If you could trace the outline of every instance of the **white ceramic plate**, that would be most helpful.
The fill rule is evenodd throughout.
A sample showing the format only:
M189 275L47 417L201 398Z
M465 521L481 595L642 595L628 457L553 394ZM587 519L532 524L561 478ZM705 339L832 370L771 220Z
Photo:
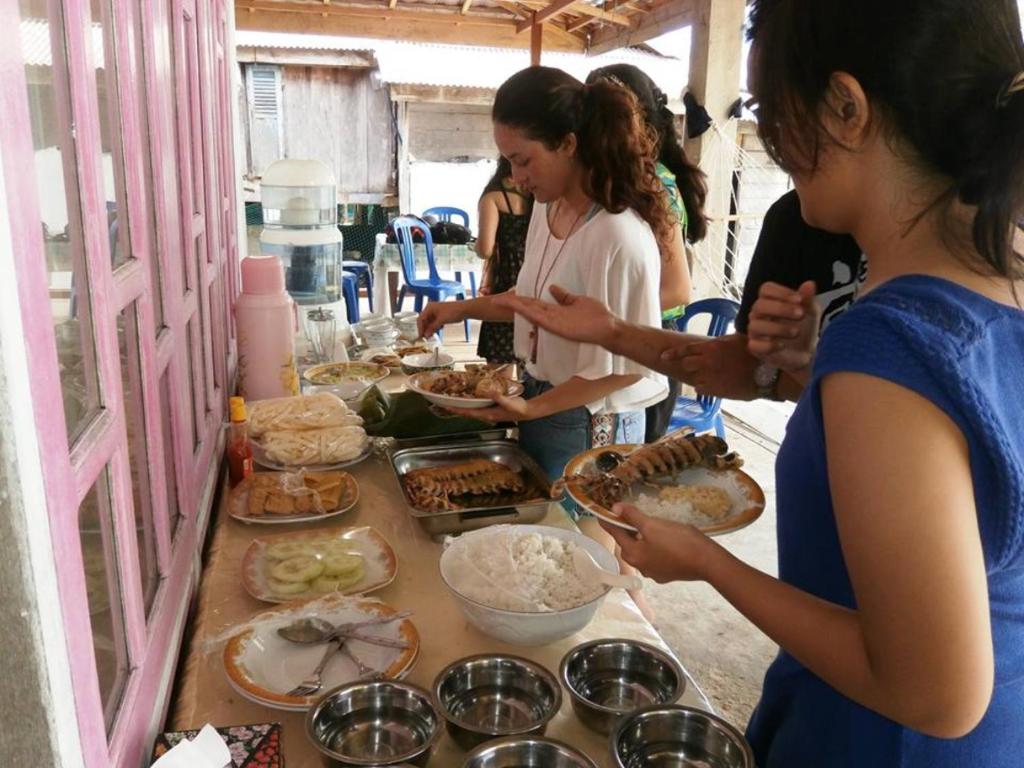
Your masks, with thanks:
M364 558L364 575L362 580L341 591L346 595L359 595L368 593L388 585L396 578L398 565L397 558L391 546L377 530L367 526L362 526L331 531L306 531L254 539L242 559L242 581L246 591L256 599L273 603L280 603L322 596L311 589L306 592L289 595L283 595L273 592L267 584L267 568L269 560L265 553L269 546L282 542L298 542L316 547L319 543L341 541L347 550L359 552Z
M354 478L347 473L343 473L343 482L347 485L342 493L338 507L321 514L312 513L306 514L281 515L269 514L258 517L251 516L246 513L250 487L248 479L244 480L231 491L228 503L228 512L231 517L244 523L275 525L316 521L324 520L339 516L352 509L359 500L359 490L358 485Z
M430 391L429 387L430 383L437 374L432 372L424 372L410 377L408 381L408 388L421 395L429 401L442 407L451 408L480 409L494 406L495 402L489 398L458 397L439 394ZM521 395L524 390L523 385L519 382L510 382L506 392L506 396L513 397Z
M732 499L732 510L724 519L705 524L694 523L699 530L708 535L716 535L736 531L754 522L762 514L765 504L764 493L756 481L740 469L717 470L701 467L691 468L663 480L675 485L712 485L722 488ZM594 462L600 454L613 450L624 456L644 446L631 444L595 448L578 455L567 464L565 471L565 489L572 500L602 520L625 530L636 531L634 527L622 521L620 517L600 504L590 497L584 484L573 476L597 474ZM633 496L622 500L627 503L632 503L643 509L643 496L657 497L657 488L638 483L633 490Z
M311 673L323 654L325 646L321 643L308 645L292 643L280 637L275 630L299 618L315 615L335 624L360 621L397 612L393 607L375 601L338 595L320 599L315 612L302 603L268 611L253 618L254 628L244 629L229 640L224 650L223 663L231 686L246 699L272 708L290 711L303 711L316 703L323 691L358 679L357 667L344 654L335 653L325 667L321 692L308 697L287 696L287 692L296 686ZM357 640L347 641L348 649L366 665L384 671L386 679L399 679L411 669L418 657L420 644L418 631L408 618L393 623L367 627L360 632L408 643L408 649L389 648Z
M253 456L255 463L267 469L279 471L294 471L301 468L311 471L327 471L336 470L359 464L373 453L373 442L372 438L367 437L365 450L358 456L350 460L328 464L316 464L297 466L282 465L266 456L260 443L256 440L251 440L253 451Z

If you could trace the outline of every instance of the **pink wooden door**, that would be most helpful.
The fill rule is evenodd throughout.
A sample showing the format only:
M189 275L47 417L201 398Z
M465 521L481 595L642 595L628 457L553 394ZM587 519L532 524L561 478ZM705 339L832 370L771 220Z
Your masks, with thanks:
M232 356L229 308L237 290L234 185L229 104L231 7L223 0L0 0L0 137L11 234L16 250L16 282L33 380L32 408L37 429L58 581L81 743L88 768L140 765L162 721L195 574L193 566L208 516L223 439L222 424Z

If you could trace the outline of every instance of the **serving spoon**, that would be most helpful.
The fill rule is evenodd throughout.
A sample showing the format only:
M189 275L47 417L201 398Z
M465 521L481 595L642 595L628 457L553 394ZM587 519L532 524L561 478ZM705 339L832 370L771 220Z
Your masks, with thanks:
M397 613L364 621L335 625L319 617L305 617L277 629L278 635L287 641L299 644L314 644L324 642L336 637L355 639L389 647L408 648L407 642L365 635L357 631L363 628L390 623L404 619L412 615L412 610Z
M574 569L582 581L601 583L613 587L620 587L630 591L636 591L642 589L643 583L641 578L634 574L616 574L601 567L594 559L591 554L584 549L577 546L573 551L572 556Z

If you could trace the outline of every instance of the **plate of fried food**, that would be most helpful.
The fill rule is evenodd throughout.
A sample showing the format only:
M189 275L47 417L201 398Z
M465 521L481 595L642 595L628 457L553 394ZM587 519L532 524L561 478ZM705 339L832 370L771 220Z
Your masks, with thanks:
M315 521L340 515L354 507L359 497L358 484L350 474L341 471L315 472L300 470L296 472L260 472L247 477L232 490L228 505L228 512L233 518L242 522L264 524L282 524Z
M387 367L392 372L401 371L402 357L397 354L387 347L376 347L374 348L369 348L360 353L360 360L370 364Z
M245 553L242 563L242 580L246 591L258 600L275 603L333 593L349 595L365 594L390 584L397 576L397 559L392 548L379 532L367 525L330 531L306 531L254 539Z
M444 407L479 409L494 406L496 394L515 398L523 393L523 385L505 375L506 366L495 367L469 364L464 371L432 371L414 375L408 381L409 389L421 395L434 404Z
M338 469L363 461L372 451L372 445L362 426L362 418L352 411L342 400L332 393L322 392L317 394L258 401L250 409L249 430L253 445L254 460L262 466L273 470L286 471L301 468L314 471L322 471Z
M765 504L764 493L756 481L741 470L742 459L730 451L726 442L716 435L689 435L667 438L649 445L615 445L592 449L577 456L567 464L564 477L556 483L556 488L563 488L576 503L602 520L628 530L636 530L612 511L615 504L621 502L631 504L647 515L694 526L706 534L715 535L735 531L752 523L762 514Z

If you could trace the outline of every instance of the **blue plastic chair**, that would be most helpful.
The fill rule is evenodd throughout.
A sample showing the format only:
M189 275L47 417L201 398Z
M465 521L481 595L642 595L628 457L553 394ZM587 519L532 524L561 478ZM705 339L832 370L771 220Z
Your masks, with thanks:
M425 298L429 301L442 301L451 296L463 301L466 297L466 287L460 282L442 280L438 274L434 258L433 244L429 228L423 226L422 221L414 217L404 216L394 220L391 225L395 234L400 253L404 282L398 297L398 307L401 311L407 291L415 296L415 311L422 311ZM428 279L416 278L416 256L413 236L415 231L422 233L428 264ZM464 322L466 341L470 340L469 319ZM443 339L443 328L438 333Z
M358 276L353 272L346 270L342 270L342 293L345 299L347 320L350 325L359 322L360 318L358 299Z
M700 395L695 399L679 396L669 424L669 432L689 425L698 433L713 429L719 437L725 438L724 420L721 413L721 398L708 395ZM722 298L712 298L698 301L688 305L683 315L676 320L676 329L682 333L686 332L689 322L698 315L711 314L711 320L708 337L719 337L725 334L737 315L740 305L734 301Z
M461 219L461 224L468 229L470 223L469 214L465 211L456 207L446 206L439 206L430 208L424 211L423 216L424 220L428 216L435 216L440 222L450 222L456 217Z
M372 271L369 264L360 260L342 260L342 269L356 275L357 279L357 296L358 294L358 279L365 279L367 290L368 303L371 314L374 310L373 293L373 280Z
M470 224L469 215L465 210L456 207L446 206L438 206L426 210L423 214L424 219L428 216L433 216L442 222L450 222L455 218L461 219L461 224L468 229ZM473 298L477 297L476 275L474 271L469 272L471 294ZM462 283L462 275L461 271L455 271L454 276L456 281Z

